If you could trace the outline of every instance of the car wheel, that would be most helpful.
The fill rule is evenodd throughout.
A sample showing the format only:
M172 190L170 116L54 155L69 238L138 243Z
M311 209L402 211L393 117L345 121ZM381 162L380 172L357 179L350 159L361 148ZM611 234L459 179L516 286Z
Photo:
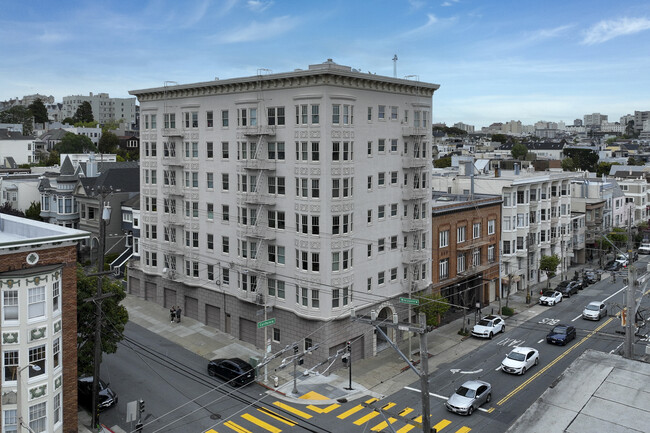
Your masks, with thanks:
M489 403L491 400L491 394L490 392L487 396L486 401L486 403Z
M208 368L208 372L209 376L215 376L215 372L214 369Z
M535 362L535 363L533 364L538 365L539 361L539 358L537 358L536 357Z
M493 334L494 333L490 332L489 337L489 339L492 339L493 338Z
M560 302L562 302L563 298L562 300L562 296L559 301Z
M473 412L473 406L470 406L467 413L468 416L471 416Z
M521 373L521 375L524 375L526 371L526 367L523 367Z
M505 331L505 325L503 325L501 329L501 333L504 333Z

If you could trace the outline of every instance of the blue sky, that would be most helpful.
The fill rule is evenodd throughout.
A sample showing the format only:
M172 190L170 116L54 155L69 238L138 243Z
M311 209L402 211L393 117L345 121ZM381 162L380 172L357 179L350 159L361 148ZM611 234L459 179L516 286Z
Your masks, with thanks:
M498 121L520 120L527 124L540 120L571 122L593 111L609 115L610 122L636 110L650 110L650 2L635 0L515 1L493 0L291 1L283 0L164 0L28 1L0 0L0 100L36 93L52 95L60 102L65 95L107 92L114 97L127 97L129 90L161 86L167 80L186 83L255 75L260 67L276 73L290 71L332 58L335 62L382 75L393 76L393 55L398 54L397 76L417 75L420 80L442 85L434 97L433 121L451 124L460 121L482 127Z

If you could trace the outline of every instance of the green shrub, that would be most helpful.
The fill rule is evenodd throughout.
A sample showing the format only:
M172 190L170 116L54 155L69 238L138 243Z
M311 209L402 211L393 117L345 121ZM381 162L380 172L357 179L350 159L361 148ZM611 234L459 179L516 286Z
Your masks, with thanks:
M501 311L502 315L507 316L512 316L514 313L514 309L510 307L503 306Z

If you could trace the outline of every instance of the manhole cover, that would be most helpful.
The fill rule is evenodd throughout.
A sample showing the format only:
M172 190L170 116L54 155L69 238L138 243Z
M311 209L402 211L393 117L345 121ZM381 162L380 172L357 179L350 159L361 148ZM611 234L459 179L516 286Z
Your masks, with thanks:
M209 417L213 420L216 420L221 419L221 415L217 414L213 414Z

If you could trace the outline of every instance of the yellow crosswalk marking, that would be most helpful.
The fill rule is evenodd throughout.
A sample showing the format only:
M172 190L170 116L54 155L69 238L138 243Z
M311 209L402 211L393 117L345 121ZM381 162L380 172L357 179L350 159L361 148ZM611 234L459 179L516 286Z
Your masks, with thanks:
M205 432L206 433L219 433L213 429L211 429Z
M418 423L422 423L422 415L419 416L414 419L414 421Z
M315 400L328 400L330 399L314 391L311 391L299 397L300 399Z
M240 416L250 422L255 424L272 433L280 433L282 430L257 418L247 413L245 413Z
M408 424L406 425L397 431L397 433L406 433L415 428L415 426L411 424Z
M290 426L294 426L297 424L277 413L272 411L268 408L262 407L263 408L258 408L258 410L266 415L282 422ZM213 432L216 433L218 432Z
M443 429L449 425L450 423L451 425L451 421L444 419L443 420L439 422L434 426L432 427L437 431L439 431Z
M358 405L354 407L343 413L339 415L338 416L339 419L344 419L363 409L365 407L362 405Z
M371 427L371 431L383 431L388 425L389 424L385 421L384 421L372 428ZM388 418L388 422L391 424L393 424L393 423L398 420L395 418Z
M335 403L331 405L324 408L321 408L317 406L312 405L308 405L307 408L311 410L320 414L332 412L331 411L336 409L341 406L340 405Z
M356 425L360 425L364 424L368 421L379 415L379 411L374 411L360 418L353 422Z
M379 400L378 398L372 398L366 401L364 402L367 404L371 404Z
M413 412L414 409L412 408L408 408L408 407L399 413L399 416L403 417L407 415L412 412Z
M387 410L395 406L397 404L395 403L389 403L387 404L380 409L384 410Z
M471 429L471 428L464 426L463 427L457 430L456 433L467 433L472 430Z
M309 414L294 408L279 401L277 401L273 403L274 405L292 413L305 419L309 419L313 416Z
M246 429L231 421L228 421L223 424L236 432L239 433L252 433L252 432Z

